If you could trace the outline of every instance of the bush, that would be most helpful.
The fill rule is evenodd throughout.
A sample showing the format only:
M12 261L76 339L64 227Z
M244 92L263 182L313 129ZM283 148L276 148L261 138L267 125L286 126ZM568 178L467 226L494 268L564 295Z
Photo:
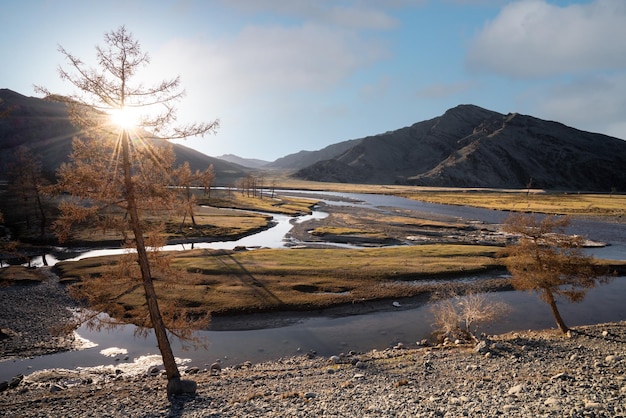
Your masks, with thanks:
M436 335L441 339L447 338L469 340L477 340L475 336L480 326L494 322L504 316L510 311L510 307L506 303L495 300L486 293L475 293L471 292L461 296L455 291L451 290L436 293L432 299L430 309L434 319L433 325L436 329Z

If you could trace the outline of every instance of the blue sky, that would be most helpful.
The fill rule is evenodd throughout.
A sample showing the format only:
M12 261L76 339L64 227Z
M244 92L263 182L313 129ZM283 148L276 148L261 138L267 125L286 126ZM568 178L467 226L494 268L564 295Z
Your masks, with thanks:
M181 0L177 1L139 0L4 0L0 5L1 49L0 86L33 97L35 84L61 94L73 93L72 86L60 80L56 67L65 64L57 45L92 64L96 45L102 45L104 34L125 25L152 58L146 81L167 79L179 75L188 94L178 106L180 122L221 120L221 127L216 136L187 139L184 144L215 157L229 152L244 157L271 160L302 150L317 150L334 143L397 129L438 115L459 104L474 104L502 113L517 112L553 120L581 129L626 138L626 1L622 0L344 0Z

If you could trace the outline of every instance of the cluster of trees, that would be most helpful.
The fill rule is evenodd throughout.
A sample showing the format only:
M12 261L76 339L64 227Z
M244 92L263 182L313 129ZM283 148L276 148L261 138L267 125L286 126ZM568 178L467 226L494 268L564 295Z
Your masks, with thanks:
M238 182L237 187L240 191L242 195L249 197L260 197L262 200L264 196L263 192L267 189L270 194L270 198L273 198L274 196L276 186L276 182L274 179L269 185L265 185L266 178L261 174L256 176L252 174L248 174Z

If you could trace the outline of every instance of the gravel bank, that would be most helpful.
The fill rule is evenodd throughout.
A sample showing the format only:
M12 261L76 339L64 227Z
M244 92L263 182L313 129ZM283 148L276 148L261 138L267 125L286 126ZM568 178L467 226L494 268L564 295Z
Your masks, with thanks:
M65 286L59 284L58 277L47 268L39 268L38 273L47 276L41 283L16 285L0 287L0 327L2 331L0 335L0 361L9 359L13 357L27 357L41 355L70 350L74 347L75 342L73 333L62 330L63 326L69 324L73 316L71 309L77 307L77 303L68 296Z
M497 416L528 417L551 416L582 417L626 417L626 322L576 327L570 338L553 331L511 333L486 338L478 346L452 344L436 347L398 347L384 351L339 354L330 358L307 356L283 359L272 362L223 369L219 374L193 369L187 371L188 377L199 383L197 396L176 399L170 404L165 395L166 381L162 375L131 374L115 368L77 371L50 371L33 373L0 394L0 416L21 417L65 416L78 417L302 417L324 416L343 417L423 417Z

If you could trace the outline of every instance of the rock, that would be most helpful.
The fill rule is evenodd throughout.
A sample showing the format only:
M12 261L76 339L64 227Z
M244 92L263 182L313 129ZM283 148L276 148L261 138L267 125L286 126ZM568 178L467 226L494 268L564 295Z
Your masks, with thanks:
M330 357L329 360L335 364L339 364L341 362L341 358L338 356L334 355Z
M222 367L221 369L221 364L217 362L215 362L211 364L210 369L210 373L213 375L218 375L221 373Z
M544 401L544 405L552 407L558 406L560 402L559 401L558 399L553 397L549 397Z
M305 393L304 397L307 399L312 399L317 397L316 393L312 392L309 392Z
M21 383L24 378L24 376L20 374L12 378L11 383L10 381L9 386L10 388L14 388L16 387Z
M5 381L1 381L3 382L0 382L0 392L2 392L6 391L9 387L9 382Z
M186 374L191 375L199 373L199 367L190 367L190 368L186 370Z
M197 382L189 380L185 380L178 378L169 379L167 386L167 393L168 399L172 400L174 396L185 395L192 395L196 393L197 389Z
M359 369L363 369L367 368L367 367L366 363L362 362L363 361L358 361L355 365L355 367Z
M399 302L395 301L392 304L393 306L398 308L402 306L401 305Z
M619 362L621 359L621 357L617 355L608 355L607 357L606 355L605 361L608 363L612 363Z
M52 393L54 393L62 391L65 389L64 387L56 383L55 384L51 386L49 391Z
M147 372L148 375L152 376L156 376L160 374L160 370L158 366L150 366Z
M551 377L551 380L567 380L574 379L574 377L564 372L561 372Z
M598 410L604 409L601 403L589 401L585 403L585 409Z
M474 348L474 351L478 353L484 354L484 353L488 352L489 348L487 341L483 340L479 341Z
M510 395L516 395L522 393L525 389L525 388L524 384L519 384L515 386L514 386L509 389L507 393Z

